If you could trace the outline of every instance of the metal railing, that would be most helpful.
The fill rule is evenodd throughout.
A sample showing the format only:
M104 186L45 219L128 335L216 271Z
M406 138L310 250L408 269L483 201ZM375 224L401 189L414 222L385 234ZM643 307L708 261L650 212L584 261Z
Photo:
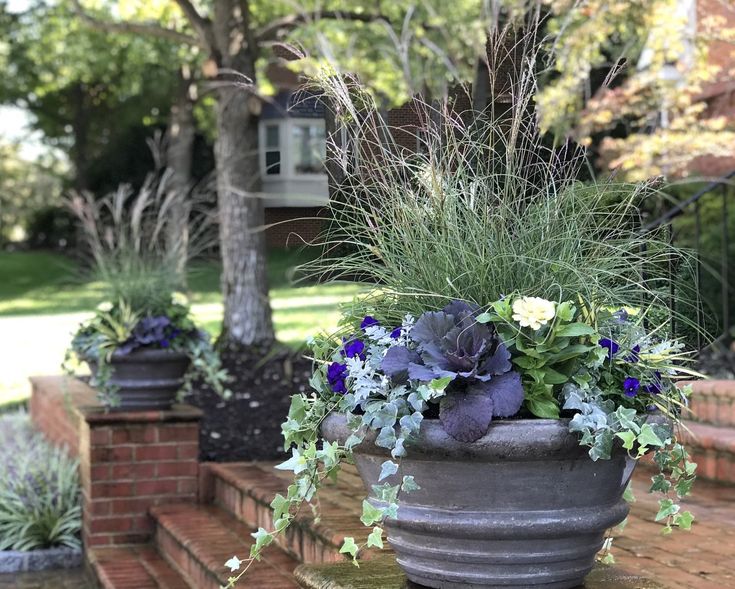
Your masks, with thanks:
M711 182L692 195L671 208L658 218L643 227L644 233L666 228L670 243L687 246L694 250L696 257L696 285L703 303L696 308L696 344L701 348L703 344L702 334L708 333L722 340L732 337L732 317L735 310L735 299L731 301L731 293L735 293L734 276L730 266L730 235L735 219L730 218L735 211L735 203L731 200L735 195L735 170ZM676 310L676 271L671 261L669 267L670 289L669 306L672 311ZM672 312L671 329L676 334L675 318Z

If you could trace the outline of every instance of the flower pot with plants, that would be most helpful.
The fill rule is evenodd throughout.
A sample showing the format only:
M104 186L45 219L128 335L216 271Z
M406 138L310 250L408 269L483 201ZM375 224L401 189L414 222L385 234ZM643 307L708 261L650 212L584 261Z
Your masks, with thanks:
M168 174L161 176L151 175L137 194L123 188L109 196L98 200L90 195L75 196L69 202L70 209L78 216L91 260L89 266L91 277L101 284L109 300L98 306L93 317L82 324L74 335L68 352L66 366L74 368L73 361L87 363L91 373L91 384L96 387L104 404L116 410L165 410L170 408L179 394L190 387L194 378L203 378L218 392L225 394L227 376L207 334L195 324L187 298L179 290L184 287L186 260L205 249L210 218L200 210L191 223L187 215L170 215L171 199L163 199Z
M347 75L335 76L332 69L318 80L350 140L351 162L339 163L347 193L333 203L334 217L323 256L308 268L328 278L357 277L372 287L345 308L338 332L313 338L309 347L315 366L310 392L295 395L282 431L291 457L277 468L294 472L294 484L272 501L274 528L255 531L251 559L292 523L303 503L313 502L325 482L336 477L343 463L355 463L366 489L361 520L370 530L364 543L346 537L340 552L355 559L366 549L390 546L408 579L425 587L467 589L510 587L564 589L581 585L598 558L610 561L608 530L626 519L630 480L637 460L649 455L661 471L652 478L651 491L662 493L657 519L665 531L690 528L693 516L677 504L691 489L696 466L676 438L687 389L676 383L696 375L672 325L693 329L697 301L691 253L673 247L664 234L643 233L640 206L657 193L650 186L578 179L583 159L546 148L532 113L533 75L520 76L510 110L455 113L452 99L440 104L414 97L411 103L421 124L416 133L422 149L410 154L390 143L391 131L372 95ZM672 291L678 305L669 307ZM358 186L359 198L348 192Z

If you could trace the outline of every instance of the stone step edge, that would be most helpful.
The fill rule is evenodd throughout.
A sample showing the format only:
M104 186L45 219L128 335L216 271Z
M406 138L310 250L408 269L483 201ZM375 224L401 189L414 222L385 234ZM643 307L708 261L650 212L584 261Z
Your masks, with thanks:
M227 466L251 466L256 467L255 463L204 463L201 468L205 475L214 479L205 483L206 489L204 498L230 513L240 521L256 530L259 526L271 530L273 526L272 512L270 505L274 491L261 489L231 472ZM354 518L354 528L334 530L327 526L315 522L307 508L304 513L297 517L285 533L277 536L275 541L281 548L301 562L312 563L332 563L345 561L345 556L339 553L344 537L352 535L359 541L364 541L370 530L362 525L358 517ZM243 499L250 502L251 506L243 506L242 501L238 501L238 506L234 509L217 501L215 489L217 478L239 492ZM366 550L361 552L361 558L368 559L387 551ZM283 481L279 476L271 475L275 479ZM247 516L248 510L254 515Z
M104 589L138 589L150 587L155 587L161 589L198 589L177 571L149 544L140 546L125 546L94 548L88 550L88 562L93 573L100 586ZM150 582L147 586L140 583L145 578ZM131 572L138 575L131 578Z
M359 569L348 563L325 565L301 565L294 573L296 579L302 589L406 589L407 583L405 575L396 564L395 559L376 559L362 565ZM621 568L597 564L584 583L586 589L664 589L659 583L628 572Z
M156 523L155 543L160 553L169 565L190 581L195 589L202 589L210 584L215 583L217 587L225 585L231 573L224 568L225 557L215 558L207 554L207 550L199 541L200 530L195 526L184 529L170 518L183 513L195 514L209 519L220 528L220 539L226 540L230 556L236 555L243 559L248 557L252 543L248 530L236 528L239 522L231 522L227 512L215 506L180 503L180 504L154 506L150 511ZM268 567L282 581L278 586L287 587L294 587L294 582L290 575L283 572L273 556L275 548L271 550L271 556L264 556L256 566ZM181 565L166 547L169 542L173 544L167 548L175 547L188 555L187 567ZM283 558L288 558L284 553Z
M735 454L735 427L721 426L689 421L685 421L682 428L677 432L679 440L682 443L688 448L699 449L710 449L725 453Z

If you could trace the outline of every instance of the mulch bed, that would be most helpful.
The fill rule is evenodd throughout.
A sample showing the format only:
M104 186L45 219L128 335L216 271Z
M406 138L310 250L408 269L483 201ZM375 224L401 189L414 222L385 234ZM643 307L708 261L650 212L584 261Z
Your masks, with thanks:
M254 460L276 460L284 457L281 424L287 416L291 395L309 390L308 381L312 371L312 362L304 358L302 353L277 344L271 351L243 347L225 349L220 352L223 364L233 379L229 386L233 394L227 402L204 383L198 383L194 388L194 393L186 397L184 401L202 409L204 413L200 433L200 460L220 462Z

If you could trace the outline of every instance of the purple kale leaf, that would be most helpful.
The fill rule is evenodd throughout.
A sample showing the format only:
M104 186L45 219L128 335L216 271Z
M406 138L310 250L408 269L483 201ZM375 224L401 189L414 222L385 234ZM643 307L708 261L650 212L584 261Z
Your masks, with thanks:
M417 354L406 348L392 348L384 359L382 368L391 378L410 379L421 382L448 377L452 379L440 404L440 418L445 431L460 441L475 441L485 434L493 417L509 417L518 412L524 399L520 376L512 370L509 353L491 324L480 324L475 319L476 307L460 301L454 301L440 312L426 312L420 316L410 333L410 338L415 342Z
M171 340L180 334L180 330L174 327L170 319L165 316L146 316L137 323L132 332L130 338L118 347L118 351L123 354L127 354L139 348L149 346L153 346L161 348L168 348L171 344Z

